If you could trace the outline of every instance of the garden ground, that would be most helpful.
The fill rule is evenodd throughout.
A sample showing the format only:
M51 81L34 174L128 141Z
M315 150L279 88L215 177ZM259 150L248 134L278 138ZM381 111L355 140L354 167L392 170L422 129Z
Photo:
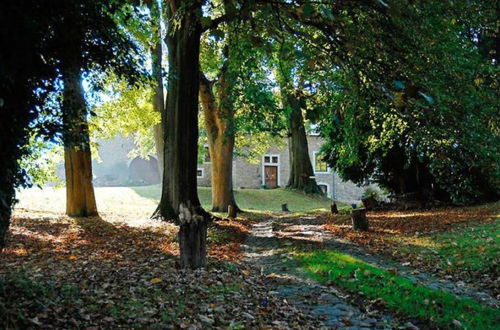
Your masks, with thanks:
M450 208L413 212L369 212L371 230L367 233L352 232L349 227L349 215L328 215L330 201L283 190L237 190L236 197L241 207L251 211L234 221L216 221L209 230L209 268L192 273L179 270L176 265L176 226L147 218L155 209L159 191L157 187L115 188L96 188L100 217L76 219L64 217L64 190L28 190L21 193L8 238L8 245L0 259L0 309L3 326L9 328L66 327L87 329L124 327L151 328L179 327L184 328L218 327L227 328L316 328L320 326L347 328L394 328L398 327L492 329L498 326L499 203L463 208ZM209 189L203 188L199 192L204 205L209 204ZM293 213L277 212L286 201Z

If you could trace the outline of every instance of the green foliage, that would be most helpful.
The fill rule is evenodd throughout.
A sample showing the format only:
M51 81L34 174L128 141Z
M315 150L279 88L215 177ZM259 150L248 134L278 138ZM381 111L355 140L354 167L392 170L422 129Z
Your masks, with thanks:
M366 199L373 198L378 201L379 199L380 201L380 196L379 192L375 189L371 187L369 187L365 189L362 196L362 199Z
M35 184L41 187L42 186L49 182L59 183L59 179L56 174L57 165L63 162L63 152L62 147L32 136L28 145L29 151L20 161L20 167L26 171L30 183Z
M330 99L329 110L321 116L321 129L328 142L324 149L329 156L330 165L344 178L360 183L372 179L395 193L417 192L427 197L462 203L493 199L499 194L500 165L497 92L498 88L498 66L493 64L491 57L482 55L474 41L482 23L470 26L460 25L461 19L457 14L458 7L466 5L462 2L452 3L446 2L412 3L402 0L391 3L388 15L353 12L348 15L357 19L358 24L346 23L345 28L353 36L362 36L363 42L344 40L348 57L331 64L339 66L328 75L335 86L324 83L319 87Z
M154 126L160 122L160 114L154 111L151 100L152 100L153 88L149 83L138 84L130 86L127 81L121 79L111 72L103 80L104 82L101 100L92 110L96 114L91 119L89 123L91 135L93 139L112 139L119 135L126 137L131 136L134 138L136 149L132 150L129 156L132 157L139 155L145 158L156 152L152 130Z
M393 274L385 270L371 265L348 255L333 251L321 250L321 251L297 253L297 260L310 274L314 278L324 283L330 282L350 292L356 293L360 292L365 296L371 299L382 299L388 309L412 317L416 317L430 322L439 327L450 328L454 320L459 321L465 329L494 329L499 316L497 310L482 305L475 301L468 299L462 299L443 291L435 290L416 284L405 278Z
M235 150L236 156L244 157L255 163L260 161L260 155L273 145L281 143L281 139L276 138L284 129L284 117L277 104L276 94L272 91L276 83L269 77L270 72L267 63L267 54L264 45L259 44L260 40L251 29L255 26L247 22L241 21L228 23L215 34L203 36L202 45L201 60L202 70L208 78L218 80L223 73L227 83L226 97L222 102L221 106L234 109L234 121L229 133L236 133ZM220 96L220 85L214 84L215 95Z

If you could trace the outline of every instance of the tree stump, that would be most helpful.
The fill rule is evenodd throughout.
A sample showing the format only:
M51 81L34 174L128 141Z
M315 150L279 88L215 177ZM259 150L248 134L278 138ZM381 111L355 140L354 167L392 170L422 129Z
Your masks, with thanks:
M337 214L339 213L338 208L336 204L337 203L333 203L331 206L331 213L333 214Z
M375 207L377 206L377 201L374 197L370 197L368 198L362 199L363 206L364 206L366 210L371 210Z
M358 209L354 209L351 211L352 225L354 230L361 231L368 231L369 227L368 220L366 216L366 209L364 208L360 208Z
M237 214L237 207L234 205L228 205L228 218L232 219L236 218Z
M286 212L290 212L288 208L287 203L285 203L281 205L282 209L282 211Z

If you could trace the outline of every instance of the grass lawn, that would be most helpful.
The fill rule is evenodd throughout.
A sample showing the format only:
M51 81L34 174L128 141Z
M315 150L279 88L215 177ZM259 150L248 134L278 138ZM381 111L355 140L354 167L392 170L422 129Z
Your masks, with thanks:
M500 275L500 203L494 203L479 206L467 207L441 208L432 210L418 211L369 212L368 217L370 224L370 232L353 232L350 228L350 217L341 215L337 216L327 215L329 219L326 228L342 238L363 246L372 253L382 254L402 262L408 262L416 269L471 283L489 291L493 297L500 295L500 288L497 280Z
M253 211L281 211L281 204L286 203L292 212L305 212L330 209L331 200L320 196L313 197L297 192L281 189L266 190L262 189L236 189L235 197L241 209ZM151 186L123 187L95 187L95 193L99 211L107 213L120 213L137 216L150 216L154 211L160 198L161 190L159 185ZM65 189L46 188L42 190L38 188L24 189L17 195L20 202L16 207L32 210L62 213L65 208ZM198 190L200 200L204 208L211 209L211 188L201 186Z
M330 199L322 197L312 197L301 193L283 189L237 189L234 191L236 200L240 208L245 210L268 211L281 211L281 204L287 203L289 208L293 212L300 212L320 210L329 210L332 202ZM152 186L129 187L141 196L155 200L159 200L161 192L159 184ZM204 208L211 209L211 188L207 187L199 187L198 192L200 200Z
M420 246L405 247L403 252L418 254L424 259L430 262L436 262L437 259L441 267L449 272L463 271L464 270L473 272L480 271L484 272L487 271L498 274L500 271L498 263L500 258L500 221L496 221L492 223L474 223L469 226L462 226L449 231L435 234L422 238L422 241L429 242Z
M314 278L323 283L330 283L354 294L359 294L369 299L377 299L386 309L405 315L427 321L439 327L447 328L460 327L467 329L495 329L500 315L497 310L481 305L473 300L461 299L442 291L433 290L423 286L416 285L404 278L382 269L375 267L348 255L333 251L316 250L296 253L296 258L301 266Z

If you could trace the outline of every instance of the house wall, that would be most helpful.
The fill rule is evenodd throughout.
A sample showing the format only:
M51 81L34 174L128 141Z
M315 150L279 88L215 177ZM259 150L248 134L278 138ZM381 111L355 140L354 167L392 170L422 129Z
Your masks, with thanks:
M341 202L350 203L360 203L364 191L368 186L359 186L349 181L344 181L333 171L329 169L327 173L315 172L315 178L318 184L326 185L328 188L328 197ZM233 186L237 189L257 189L262 187L264 170L262 158L258 164L250 164L243 158L236 158L233 162ZM279 155L279 169L278 186L285 187L289 179L290 171L288 144L281 148L274 146L267 151L265 155ZM318 136L310 135L308 139L309 155L314 168L315 153L319 152L323 143L322 139ZM203 169L203 177L198 179L198 185L209 187L211 184L211 163L203 163L198 166L199 169ZM377 190L379 188L375 185L369 185Z
M129 138L117 137L116 139L105 141L99 141L99 149L100 161L93 160L94 181L96 185L129 185L131 176L130 167L131 161L128 157L128 153L135 147L133 140ZM328 197L338 201L349 203L359 203L366 186L360 187L349 181L345 182L331 169L326 173L314 173L317 183L328 186ZM258 189L263 187L263 156L258 164L251 164L243 158L236 158L233 162L233 186L237 189ZM278 187L286 187L290 174L289 153L287 144L281 147L272 146L265 155L277 155L279 159ZM198 178L198 186L211 186L211 171L212 165L209 161L198 165L198 169L202 172L202 176ZM315 162L314 154L320 151L323 141L319 136L310 135L308 138L309 154L314 168ZM375 185L370 186L378 189Z

